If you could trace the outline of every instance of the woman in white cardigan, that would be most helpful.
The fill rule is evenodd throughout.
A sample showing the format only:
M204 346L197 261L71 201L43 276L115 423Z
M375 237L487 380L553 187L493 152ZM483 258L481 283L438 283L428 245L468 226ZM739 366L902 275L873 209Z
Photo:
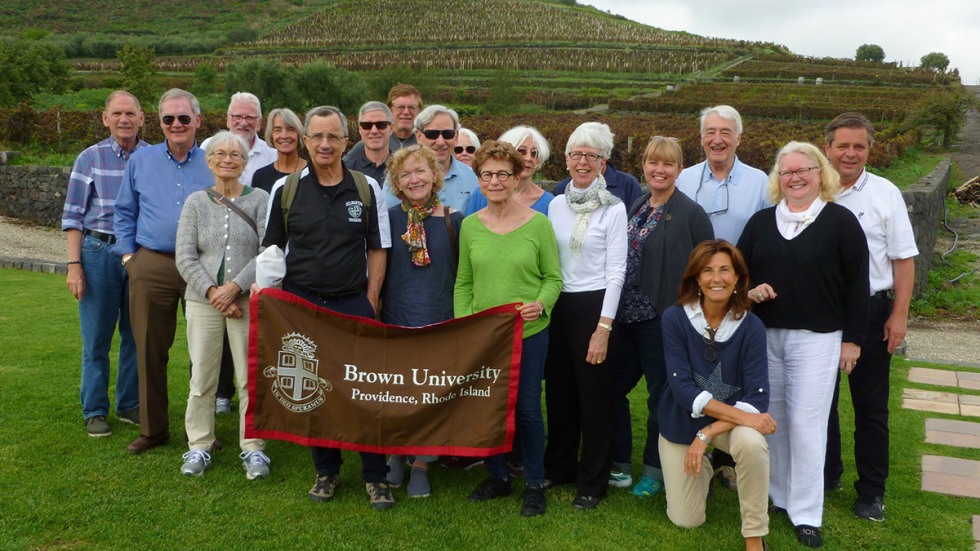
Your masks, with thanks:
M225 130L210 139L205 153L208 165L215 177L214 187L191 194L182 210L178 228L175 254L178 271L187 283L185 292L188 348L192 363L190 389L185 417L185 425L190 450L184 454L180 474L200 476L211 466L210 452L214 443L215 400L224 335L227 331L233 359L239 396L241 458L249 480L268 476L270 459L264 454L264 440L244 438L245 413L248 403L247 380L247 360L249 317L247 292L255 277L255 262L264 233L268 194L263 190L242 185L238 179L247 162L249 148L242 138Z

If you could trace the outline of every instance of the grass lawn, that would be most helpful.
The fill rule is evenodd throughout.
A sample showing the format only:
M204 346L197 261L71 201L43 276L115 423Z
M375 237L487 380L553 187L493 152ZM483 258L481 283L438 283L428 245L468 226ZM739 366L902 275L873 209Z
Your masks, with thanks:
M623 490L610 488L609 498L593 512L575 512L571 506L574 488L562 487L548 492L548 514L532 519L520 518L518 496L475 505L465 497L486 474L482 469L454 473L435 465L432 472L433 494L429 499L409 500L403 487L394 492L399 505L388 513L371 511L360 477L358 455L346 452L340 491L332 503L315 504L306 497L315 476L307 449L275 440L268 445L272 474L267 480L247 481L237 456L237 416L220 416L216 432L227 447L215 455L213 468L201 479L180 476L184 410L188 385L186 342L182 323L171 356L170 387L171 444L136 457L125 453L125 446L139 431L110 417L114 432L111 437L92 439L84 432L78 395L80 345L76 304L65 288L63 276L0 269L0 429L0 549L237 549L249 546L276 548L573 549L741 549L737 496L717 487L708 505L708 523L696 530L676 529L666 517L663 494L644 502ZM824 519L826 549L971 549L971 516L979 511L978 501L921 492L920 457L925 453L980 459L980 452L924 444L924 413L900 409L901 388L907 386L908 364L899 357L893 364L892 423L892 465L885 523L861 521L852 516L854 471L849 437L845 437L845 488L827 495ZM770 549L801 549L785 515L771 519ZM641 463L645 393L639 387L632 397L635 434L634 463ZM852 420L846 385L842 387L841 412L845 435Z

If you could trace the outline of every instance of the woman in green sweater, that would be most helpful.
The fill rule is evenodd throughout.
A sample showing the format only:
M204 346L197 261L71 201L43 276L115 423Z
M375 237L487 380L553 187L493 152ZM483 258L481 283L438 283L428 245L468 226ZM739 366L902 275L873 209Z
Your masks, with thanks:
M461 317L503 304L519 302L519 313L524 321L522 354L515 417L522 450L527 488L524 493L521 513L526 517L545 513L543 460L545 440L541 400L542 381L548 344L549 315L561 291L562 283L556 240L550 221L543 215L517 202L514 198L518 176L524 168L524 159L511 144L488 140L476 151L472 168L477 175L481 191L489 204L464 220L460 232L458 270L454 293L454 314ZM483 501L508 495L512 492L506 461L506 453L486 458L485 463L490 475L468 497L473 501Z

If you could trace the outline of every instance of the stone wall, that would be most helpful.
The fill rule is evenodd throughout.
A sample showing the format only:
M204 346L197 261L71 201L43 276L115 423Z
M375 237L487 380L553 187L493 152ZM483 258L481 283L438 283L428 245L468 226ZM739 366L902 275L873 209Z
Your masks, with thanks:
M931 267L939 227L943 220L944 206L944 199L948 191L951 168L951 163L948 158L941 161L931 173L902 192L913 228L917 247L920 253L915 262L916 277L913 295L918 297L926 287L928 271Z
M67 186L71 171L70 167L8 166L0 166L0 215L31 221L46 226L60 228Z

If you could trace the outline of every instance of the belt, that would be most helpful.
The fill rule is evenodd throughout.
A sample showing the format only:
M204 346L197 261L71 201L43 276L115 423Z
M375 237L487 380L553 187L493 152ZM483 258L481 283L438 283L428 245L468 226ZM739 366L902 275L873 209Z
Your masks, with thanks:
M156 250L145 247L141 247L156 254L162 255L174 259L175 257L175 253L173 252L169 252Z
M894 290L882 290L871 295L870 300L883 300L892 299L894 295Z
M101 232L94 230L88 229L83 230L83 235L92 237L101 241L109 245L113 245L116 241L116 237L114 235Z
M358 291L353 292L343 293L328 294L324 293L309 293L318 299L322 301L331 301L354 297L361 295L362 293Z

